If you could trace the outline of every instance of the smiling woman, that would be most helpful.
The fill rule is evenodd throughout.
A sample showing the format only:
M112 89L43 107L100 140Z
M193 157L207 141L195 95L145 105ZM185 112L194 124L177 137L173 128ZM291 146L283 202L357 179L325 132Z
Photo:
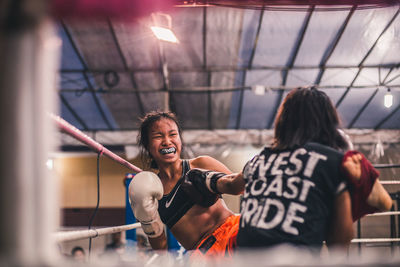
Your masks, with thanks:
M150 200L147 204L147 211L151 210L152 214L135 214L136 217L153 218L151 224L157 225L158 216L153 213L155 207L157 207L159 215L162 221L170 230L179 243L187 250L193 250L194 255L223 256L227 251L229 256L236 243L236 236L238 228L239 216L234 215L226 206L219 194L207 205L198 202L182 185L185 179L185 175L190 169L199 168L226 173L232 173L225 165L212 157L202 156L191 159L181 159L182 144L181 135L181 129L175 114L168 112L151 112L142 119L138 138L138 142L142 150L142 158L149 158L147 166L159 170L155 179L160 179L162 186L156 193L153 187L148 193ZM154 249L167 249L167 242L164 232L155 236L149 231L149 241ZM139 196L134 194L130 195L131 202L143 203ZM148 175L147 182L142 184L157 184L152 175ZM145 188L147 186L136 183L136 186Z

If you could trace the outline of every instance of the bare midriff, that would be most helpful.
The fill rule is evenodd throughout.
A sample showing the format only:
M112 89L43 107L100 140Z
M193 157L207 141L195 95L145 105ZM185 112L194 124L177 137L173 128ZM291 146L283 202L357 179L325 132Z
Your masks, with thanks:
M229 209L227 209L223 201L224 200L219 199L214 205L208 208L205 208L198 205L194 205L170 230L174 236L182 246L186 249L194 249L200 242L204 238L210 234L221 225L224 223L227 218L233 214Z

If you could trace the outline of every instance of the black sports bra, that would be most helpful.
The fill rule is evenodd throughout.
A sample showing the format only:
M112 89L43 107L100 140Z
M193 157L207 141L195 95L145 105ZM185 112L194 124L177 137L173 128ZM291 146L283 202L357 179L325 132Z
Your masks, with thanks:
M190 169L189 160L182 160L182 173L181 177L176 184L169 194L164 195L159 201L158 211L160 215L160 217L164 224L166 224L168 228L172 228L175 223L186 214L186 212L195 204L186 193L181 189L181 185L185 175Z

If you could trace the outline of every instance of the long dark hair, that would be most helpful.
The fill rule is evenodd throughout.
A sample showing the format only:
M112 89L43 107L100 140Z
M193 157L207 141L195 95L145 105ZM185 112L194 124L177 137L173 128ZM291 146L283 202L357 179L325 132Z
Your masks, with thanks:
M340 127L340 120L336 110L328 96L322 91L317 90L315 87L301 87L292 90L286 97L280 107L275 122L275 133L273 149L291 149L297 146L301 146L308 142L316 142L337 149L347 149L347 143L338 130Z
M139 133L137 139L138 144L140 148L140 156L143 164L148 165L152 168L156 169L158 168L157 164L150 154L148 150L149 142L150 142L149 137L149 133L150 129L154 123L162 119L168 119L174 121L177 126L179 134L182 141L181 129L176 116L173 112L153 111L146 114L141 120L141 124L139 128Z

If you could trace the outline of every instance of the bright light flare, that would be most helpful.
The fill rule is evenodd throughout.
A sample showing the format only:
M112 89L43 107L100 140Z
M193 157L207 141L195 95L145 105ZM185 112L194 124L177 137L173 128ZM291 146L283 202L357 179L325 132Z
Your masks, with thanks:
M46 165L49 170L53 170L54 166L54 162L53 159L47 159L46 164Z
M385 95L384 98L384 105L386 108L390 108L393 104L393 96L390 92L389 90Z
M174 43L179 43L178 39L176 37L173 32L169 29L161 27L153 26L151 27L150 27L156 37L160 40L161 40Z

